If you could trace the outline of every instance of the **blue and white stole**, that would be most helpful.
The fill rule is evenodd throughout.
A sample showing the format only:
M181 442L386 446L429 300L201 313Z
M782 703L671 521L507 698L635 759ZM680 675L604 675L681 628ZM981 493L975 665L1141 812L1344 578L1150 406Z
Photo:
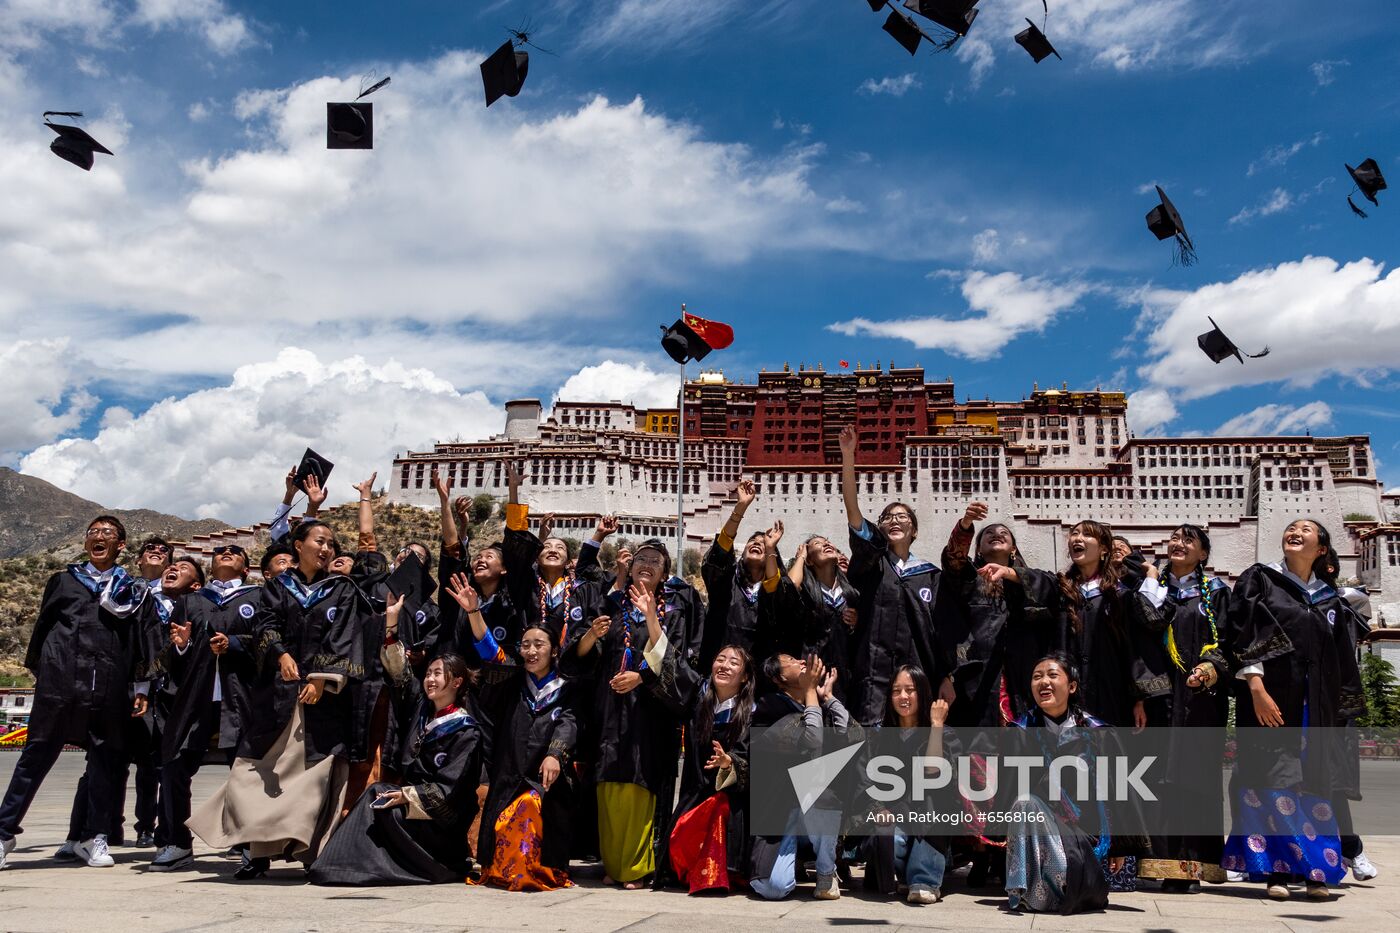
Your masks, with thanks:
M99 597L99 605L109 613L119 618L126 618L137 611L150 591L150 585L146 580L134 577L120 566L115 567L104 579L92 573L91 564L70 564L69 571L90 593Z
M289 569L276 578L296 600L303 609L309 609L331 595L338 581L345 578L341 575L332 575L310 585L304 583Z
M532 714L538 714L552 706L559 698L566 680L555 671L550 671L541 679L526 671L523 698Z

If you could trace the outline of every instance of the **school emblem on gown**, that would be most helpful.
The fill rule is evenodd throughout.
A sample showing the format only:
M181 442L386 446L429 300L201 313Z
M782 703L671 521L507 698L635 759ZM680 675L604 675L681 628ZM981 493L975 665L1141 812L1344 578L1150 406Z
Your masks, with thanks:
M419 609L415 614L415 620L420 623L424 622L426 619L426 614L425 610Z
M328 622L334 622L337 612L337 607L333 606L327 609L326 616Z
M932 591L929 587L924 587L919 590L919 596L922 601L926 603L931 602L933 596Z
M245 619L251 619L255 613L254 607L248 603L244 603L238 610L240 616Z
M441 768L446 763L448 756L446 752L439 752L434 757L434 766Z
M497 626L492 631L493 636L498 642L506 638L507 634L507 629L503 626Z
M583 617L583 609L579 606L574 606L570 611L570 618L574 621L580 621Z
M1332 609L1327 611L1327 620L1330 624L1328 625L1335 624L1336 618L1336 610Z

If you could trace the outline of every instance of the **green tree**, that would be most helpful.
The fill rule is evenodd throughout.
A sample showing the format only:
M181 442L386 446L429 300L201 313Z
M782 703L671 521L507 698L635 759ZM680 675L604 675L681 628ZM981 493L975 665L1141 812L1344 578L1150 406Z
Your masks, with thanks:
M482 493L472 498L468 514L469 520L472 525L478 525L490 518L496 500L491 495Z
M699 575L702 562L702 552L697 548L686 548L683 553L681 577L688 578Z
M1400 724L1400 681L1392 664L1380 655L1367 652L1361 656L1361 670L1362 688L1367 704L1367 712L1355 720L1358 726L1369 728L1393 728Z

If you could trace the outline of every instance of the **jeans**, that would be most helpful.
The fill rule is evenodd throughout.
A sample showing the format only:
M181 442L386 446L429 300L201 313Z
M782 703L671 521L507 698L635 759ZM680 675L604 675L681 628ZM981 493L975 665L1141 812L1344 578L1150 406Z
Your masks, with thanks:
M896 874L900 882L911 887L918 885L936 889L941 887L946 864L945 856L923 838L911 838L902 831L896 830L894 841L894 857Z
M794 809L788 819L773 869L767 878L755 878L750 881L751 889L767 900L778 900L787 896L796 887L796 858L799 841L806 838L816 851L816 867L819 879L833 877L836 871L835 857L842 811L813 809L804 814L798 809Z

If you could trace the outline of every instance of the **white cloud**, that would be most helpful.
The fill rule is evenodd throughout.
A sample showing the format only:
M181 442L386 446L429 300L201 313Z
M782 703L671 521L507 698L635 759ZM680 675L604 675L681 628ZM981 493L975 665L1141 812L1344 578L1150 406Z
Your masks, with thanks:
M1290 388L1305 388L1331 377L1369 388L1400 363L1400 273L1385 274L1382 263L1366 258L1342 265L1329 257L1312 257L1247 272L1230 281L1209 284L1192 291L1146 290L1138 295L1141 308L1136 331L1145 363L1136 370L1144 386L1130 398L1130 412L1143 400L1151 405L1151 419L1162 425L1174 418L1176 405L1239 386L1281 383ZM1209 329L1209 315L1245 353L1259 353L1267 344L1271 351L1266 357L1213 364L1197 347L1196 337Z
M114 25L117 12L110 0L0 0L0 48L27 49L41 45L46 33L73 33L91 44L101 41L104 33Z
M1270 216L1287 210L1303 199L1294 197L1291 193L1282 188L1276 188L1254 206L1243 208L1228 221L1231 225L1245 223L1256 217Z
M172 168L166 143L129 130L117 115L92 114L85 126L117 152L74 185L74 169L31 141L26 120L33 101L0 102L0 177L7 178L5 211L0 212L0 330L13 340L79 332L134 372L225 374L289 345L307 345L332 359L356 353L377 360L386 346L469 384L529 377L557 378L556 343L577 343L580 335L533 327L535 320L615 320L619 296L643 284L671 281L679 268L726 268L772 250L839 247L856 239L833 219L855 202L816 194L808 181L820 149L808 146L762 159L740 144L707 139L697 127L654 112L640 98L619 105L598 97L563 112L533 113L523 97L486 111L476 99L480 53L458 51L426 62L380 67L396 81L376 94L376 148L372 153L324 149L324 101L352 93L359 79L326 77L240 96L234 109L247 123L245 148ZM144 315L136 327L113 328L102 323L113 310L134 308Z
M1318 86L1327 86L1335 82L1335 68L1340 67L1345 67L1351 64L1347 59L1338 60L1321 60L1313 63L1309 66Z
M973 360L984 360L996 357L1005 346L1023 334L1041 332L1062 312L1075 306L1089 288L1080 284L1057 284L1038 277L1030 278L1008 272L993 275L980 271L971 271L962 276L961 292L973 314L962 319L937 316L881 321L858 318L829 325L828 330L851 336L887 337L906 340L921 348L932 348Z
M1179 412L1169 391L1161 389L1148 389L1134 392L1129 395L1127 413L1130 428L1137 436L1152 436L1178 416Z
M65 339L0 344L0 442L0 463L9 463L21 453L76 429L93 407L95 400L85 387L87 366L70 351L69 341Z
M228 55L253 43L253 35L246 20L240 15L230 12L222 0L137 0L132 19L137 23L157 29L172 27L192 29L202 35L212 50L221 55Z
M207 119L211 112L209 107L204 101L197 101L190 105L187 111L188 118L193 122L201 122Z
M1066 59L1065 65L1077 62L1124 71L1170 67L1207 67L1239 61L1250 49L1237 37L1241 27L1213 0L1078 0L1071 4L1052 4L1046 35ZM971 82L976 87L993 68L999 51L1024 58L1025 52L1010 43L993 45L991 37L1010 36L1025 28L1026 4L984 4L972 30L954 47L957 57L971 66ZM1060 63L1046 62L1038 67L1048 68ZM1039 7L1033 15L1039 24Z
M1217 436L1265 436L1307 433L1332 424L1333 412L1329 405L1321 401L1314 401L1297 407L1280 404L1267 404L1233 417L1218 427L1213 433Z
M609 359L599 364L585 367L568 378L555 394L554 401L618 401L643 407L674 408L678 401L679 373L654 372L646 363L630 364Z
M697 43L709 33L753 3L739 0L600 0L593 11L592 21L581 31L580 44L586 48L608 48L620 45L643 45L653 53Z
M1252 176L1265 169L1282 167L1293 157L1305 148L1318 146L1327 137L1321 131L1306 139L1299 140L1287 145L1277 145L1269 148L1256 160L1251 162L1247 169L1247 176Z
M972 249L974 261L981 265L996 261L1000 254L1000 240L998 231L993 228L988 228L976 234L972 239Z
M38 448L21 460L21 470L111 507L152 507L187 516L212 516L239 523L263 520L280 495L282 477L308 445L335 461L336 469L330 482L331 504L351 498L351 485L378 471L380 484L388 484L391 458L406 445L419 449L451 436L479 437L500 431L504 419L499 408L479 392L463 394L433 372L392 361L375 366L358 357L324 363L309 351L287 348L273 360L239 367L228 384L162 400L135 418L124 409L110 413L93 439L66 439Z
M895 97L902 97L911 90L922 86L916 74L912 73L906 73L897 77L885 77L877 81L872 78L867 78L858 89L861 93L869 95L887 95Z

